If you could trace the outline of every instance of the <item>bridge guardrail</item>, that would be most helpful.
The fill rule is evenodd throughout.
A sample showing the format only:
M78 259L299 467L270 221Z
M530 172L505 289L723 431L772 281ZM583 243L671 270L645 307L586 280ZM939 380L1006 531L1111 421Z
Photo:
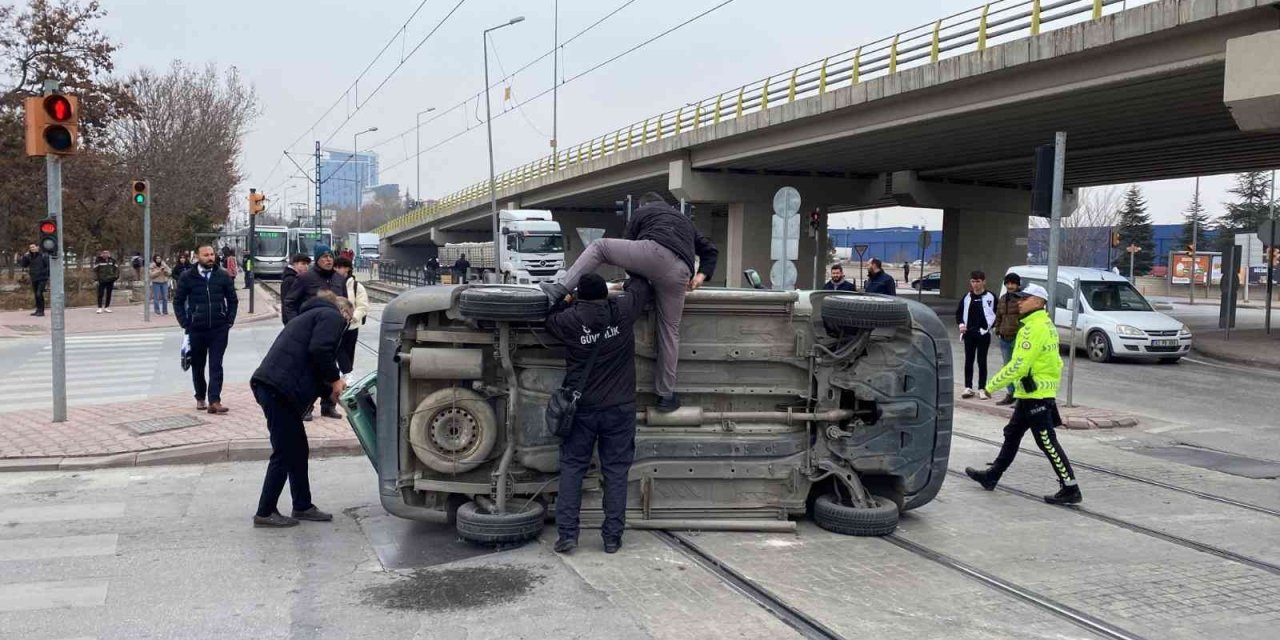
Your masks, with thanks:
M499 191L587 162L668 137L755 113L777 105L824 94L831 89L897 73L901 69L938 63L942 59L985 49L990 46L1044 32L1049 24L1059 28L1091 20L1100 20L1115 4L1127 9L1128 0L997 0L745 85L641 121L496 175L494 182ZM383 236L443 217L456 205L487 197L490 181L484 180L383 224L375 232ZM1157 0L1133 0L1134 6L1153 3Z

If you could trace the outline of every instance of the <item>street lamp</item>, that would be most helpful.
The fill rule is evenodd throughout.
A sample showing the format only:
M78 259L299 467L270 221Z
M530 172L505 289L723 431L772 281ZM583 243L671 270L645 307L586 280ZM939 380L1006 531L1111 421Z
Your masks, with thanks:
M513 18L506 23L492 27L483 31L484 77L486 116L486 123L488 146L489 176L489 187L491 203L492 228L495 256L500 243L499 222L499 214L496 196L496 182L491 121L490 89L487 50L488 34L492 31L516 24L524 20L524 16L518 16Z
M427 109L419 112L415 116L416 155L415 153L418 198L420 202L423 201L421 183L421 171L420 164L421 160L420 139L420 117L421 115L435 111L435 107L431 107Z
M365 133L374 132L378 131L378 127L371 127L363 131L357 132L353 135L353 145L352 160L357 164L356 199L356 212L357 216L356 229L357 238L356 241L355 254L358 263L360 256L360 252L361 244L359 236L361 232L362 218L362 200L364 184L363 175L358 158L358 137ZM315 230L319 234L320 230Z

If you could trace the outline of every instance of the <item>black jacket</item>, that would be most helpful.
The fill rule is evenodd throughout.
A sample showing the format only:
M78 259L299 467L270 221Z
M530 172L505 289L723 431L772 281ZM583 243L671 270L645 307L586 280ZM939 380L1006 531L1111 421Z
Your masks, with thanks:
M440 267L440 264L437 258L433 257L428 259L425 265L425 268L432 271L439 271Z
M287 298L298 277L297 271L290 265L286 265L283 269L280 281L279 290L279 294L282 305L281 312L281 319L282 323L287 323L288 317L284 311L284 302Z
M823 287L824 290L831 290L855 292L857 291L856 285L852 281L845 279L837 284L830 280L825 283Z
M668 205L656 203L643 206L634 212L625 232L625 238L632 240L652 240L673 252L684 262L689 269L690 274L694 274L694 259L696 255L699 260L697 272L705 275L708 280L714 273L719 253L713 242L698 231L690 219L678 210Z
M202 274L199 266L187 270L178 282L174 300L174 311L180 325L188 331L220 329L234 325L238 304L238 298L234 282L226 271L215 264L207 280Z
M287 290L282 296L283 303L282 310L283 321L287 324L300 313L303 305L308 301L314 299L319 291L328 289L341 298L346 298L346 287L344 278L332 270L326 271L314 264L311 268L290 283Z
M21 257L19 265L27 270L30 279L32 283L46 281L50 278L50 267L49 256L42 252L32 253L28 252Z
M566 385L581 390L580 407L587 408L605 408L634 402L636 393L635 371L634 324L652 297L652 286L642 278L631 278L624 293L609 301L580 301L547 317L546 326L550 333L564 344L566 349ZM593 348L602 335L604 340L589 378L583 386L582 378Z
M460 273L464 273L469 270L471 266L470 262L464 258L460 258L456 260L452 268L454 272Z
M195 266L190 263L184 264L180 262L174 266L171 271L171 277L175 284L181 281L183 275Z
M865 285L865 292L892 295L896 295L896 282L892 277L882 270L876 274L868 276Z
M314 299L303 303L299 314L282 329L262 361L251 377L251 384L261 384L269 387L288 400L299 414L311 407L317 397L329 392L328 385L339 378L340 373L336 363L339 346L347 325L336 306L324 300Z

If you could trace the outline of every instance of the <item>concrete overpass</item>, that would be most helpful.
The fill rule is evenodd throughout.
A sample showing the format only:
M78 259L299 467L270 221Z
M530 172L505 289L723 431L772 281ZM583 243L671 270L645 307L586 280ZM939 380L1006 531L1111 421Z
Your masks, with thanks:
M970 268L996 273L1024 260L1034 146L1051 142L1055 130L1068 132L1067 188L1250 170L1280 165L1280 4L1274 0L1158 0L1119 12L1119 0L1062 0L1055 2L1008 0L937 22L639 123L498 176L500 203L553 210L566 227L571 258L581 251L575 227L602 227L615 238L623 226L613 204L627 195L656 191L697 204L694 221L722 247L721 268L712 283L739 287L744 267L768 274L771 198L778 187L791 184L803 194L802 212L851 210L896 205L943 209L943 295L958 295ZM488 238L488 181L384 225L384 255L415 264L425 259L427 244ZM812 285L814 256L826 256L825 231L817 242L801 242L800 286Z

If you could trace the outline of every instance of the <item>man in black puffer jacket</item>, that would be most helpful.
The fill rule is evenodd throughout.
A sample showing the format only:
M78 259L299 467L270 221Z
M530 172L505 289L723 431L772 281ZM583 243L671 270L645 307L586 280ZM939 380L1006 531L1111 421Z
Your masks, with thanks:
M191 368L197 409L206 410L211 414L225 414L229 410L222 405L220 395L223 382L223 358L228 344L229 330L234 324L238 306L238 298L234 282L225 270L218 266L217 255L211 245L198 248L198 264L184 273L178 283L174 301L174 311L179 323L189 336ZM204 370L207 358L209 377L207 385Z
M658 361L655 370L654 389L659 398L657 409L666 413L680 407L675 391L679 353L679 328L686 292L695 290L713 275L719 253L714 244L697 230L687 215L669 205L657 194L647 193L639 199L639 205L628 224L624 239L600 239L592 242L577 259L560 282L541 285L554 309L579 283L580 278L603 264L613 265L648 279L652 285L656 296ZM695 274L695 257L699 260Z
M341 298L345 298L347 294L345 278L334 270L334 256L330 246L318 243L314 248L315 260L312 266L294 280L283 299L282 313L286 325L300 313L302 307L308 301L313 299L322 291L329 291ZM330 418L339 419L344 416L336 410L336 404L326 397L321 397L321 415ZM304 416L304 421L311 421L313 412L309 409Z
M317 397L324 397L335 403L345 386L336 363L339 345L353 314L352 303L326 291L304 304L299 314L286 325L251 378L251 388L266 417L272 449L254 522L254 527L286 527L298 524L298 520L329 521L333 515L321 511L312 503L307 472L309 450L302 418ZM292 518L280 514L276 506L287 477L292 497Z
M289 264L283 268L279 288L279 295L282 302L287 299L292 288L300 275L306 273L312 261L311 257L300 253L292 256ZM287 324L288 318L292 316L286 314L282 303L281 316L282 324Z

